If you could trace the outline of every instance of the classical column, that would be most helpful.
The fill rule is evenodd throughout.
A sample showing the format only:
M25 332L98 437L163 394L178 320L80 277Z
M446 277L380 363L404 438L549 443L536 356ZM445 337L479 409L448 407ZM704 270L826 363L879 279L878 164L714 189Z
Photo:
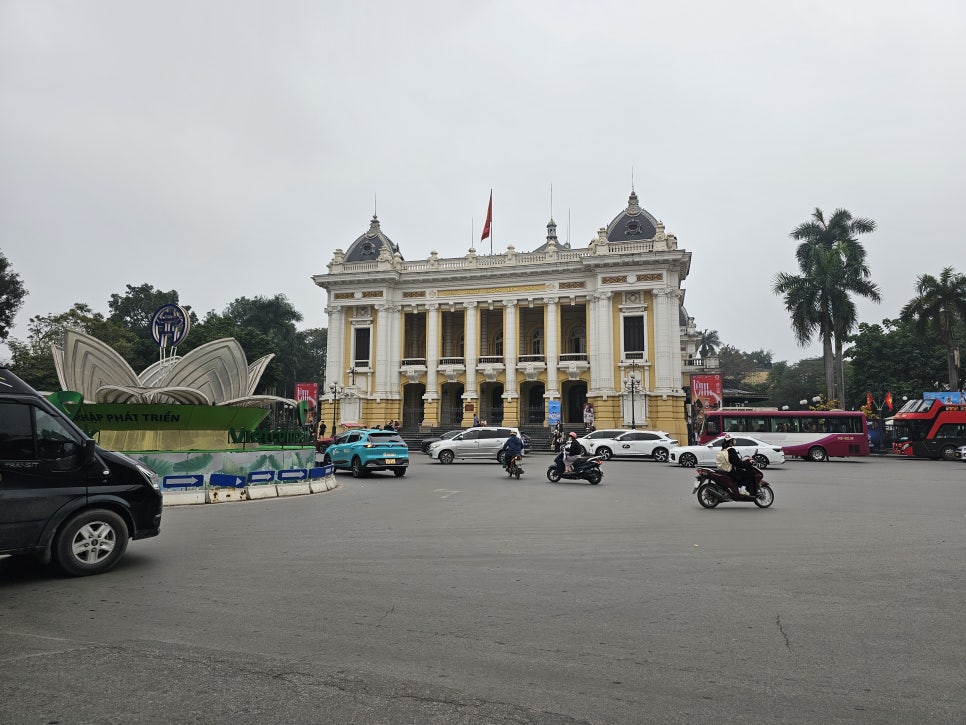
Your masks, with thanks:
M599 338L603 332L599 313L600 305L600 294L590 294L586 297L588 301L587 322L586 326L587 332L587 343L590 383L590 389L598 389L597 383L600 367L600 353L602 346Z
M518 360L518 341L517 300L507 300L503 303L505 307L504 326L504 348L505 374L504 399L508 397L518 397L516 378L516 367Z
M558 384L558 370L560 343L559 314L559 302L557 298L546 298L544 302L547 310L546 335L546 348L547 384L546 394L559 395Z
M655 339L654 362L656 392L664 393L680 387L680 377L675 385L672 377L674 368L672 362L672 353L680 357L679 347L673 351L671 345L673 341L678 339L680 335L674 335L672 340L673 331L670 322L671 312L675 312L675 320L677 310L671 305L672 290L668 287L653 290L654 305Z
M613 292L604 292L596 295L595 313L597 339L593 349L595 358L591 368L591 391L614 391L614 383L613 316L612 306Z
M346 367L344 361L345 339L345 308L329 306L326 310L328 317L327 350L327 360L325 381L327 385L333 383L345 385L344 374Z
M440 335L439 325L440 315L438 303L431 303L426 305L427 323L426 355L427 375L427 382L425 398L429 400L434 400L439 398L438 379L438 372L440 352Z
M478 325L477 302L465 302L464 335L464 360L466 376L466 383L463 396L464 400L474 400L479 396L476 383L478 358L478 344L479 334Z
M400 373L402 353L402 336L403 322L401 318L401 307L390 305L387 309L390 326L388 360L388 382L387 389L391 397L398 398L401 392L400 379Z
M680 389L682 378L682 357L680 353L681 346L680 337L680 320L679 311L680 307L681 289L671 288L669 296L668 315L668 324L671 335L670 348L670 356L671 366L670 370L671 388L676 391Z
M375 372L375 384L373 392L376 397L383 398L388 397L389 384L390 338L391 325L390 320L391 315L388 304L375 304L376 312L376 332L375 349L373 359L376 363ZM376 361L385 361L382 365Z

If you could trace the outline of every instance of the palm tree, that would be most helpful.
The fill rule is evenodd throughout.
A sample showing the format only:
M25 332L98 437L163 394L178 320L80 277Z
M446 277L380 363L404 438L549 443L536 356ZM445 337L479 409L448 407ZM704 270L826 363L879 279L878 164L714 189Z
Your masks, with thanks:
M912 322L920 334L929 331L946 347L950 390L959 390L959 351L954 332L957 320L966 321L966 276L954 272L953 267L945 267L938 278L925 273L917 278L916 292L917 296L908 302L900 312L900 317L903 321Z
M875 221L854 217L847 210L838 209L826 220L821 209L815 208L811 219L794 228L790 236L800 242L795 254L802 274L792 275L781 273L775 277L773 293L784 295L786 307L792 316L793 331L800 346L808 345L816 332L822 341L827 393L829 399L835 398L837 378L841 399L844 399L844 365L842 354L844 339L854 328L857 320L855 306L850 296L855 294L879 301L881 297L877 286L869 280L870 272L865 262L866 251L856 236L874 231Z
M700 333L701 336L699 346L697 351L701 358L704 358L715 355L721 344L718 331L714 330L705 330Z

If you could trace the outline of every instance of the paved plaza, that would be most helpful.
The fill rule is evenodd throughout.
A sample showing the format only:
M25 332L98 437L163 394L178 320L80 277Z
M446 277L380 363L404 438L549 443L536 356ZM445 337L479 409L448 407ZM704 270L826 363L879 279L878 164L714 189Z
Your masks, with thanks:
M443 466L416 452L407 477L338 475L339 489L312 496L165 509L161 537L133 544L117 568L104 576L70 580L21 560L0 559L0 723L263 722L308 723L961 723L966 721L966 623L966 464L873 457L818 464L795 461L765 472L777 496L771 510L735 503L705 511L691 495L693 471L651 462L607 461L602 485L546 482L547 455L530 455L522 481L508 481L497 464L463 463Z

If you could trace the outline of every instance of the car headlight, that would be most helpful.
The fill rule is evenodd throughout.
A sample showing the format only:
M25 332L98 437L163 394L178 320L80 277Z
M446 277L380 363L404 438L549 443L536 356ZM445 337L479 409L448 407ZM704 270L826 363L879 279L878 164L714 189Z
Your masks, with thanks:
M153 470L139 463L135 465L139 472L145 479L155 490L160 491L161 489L159 477Z

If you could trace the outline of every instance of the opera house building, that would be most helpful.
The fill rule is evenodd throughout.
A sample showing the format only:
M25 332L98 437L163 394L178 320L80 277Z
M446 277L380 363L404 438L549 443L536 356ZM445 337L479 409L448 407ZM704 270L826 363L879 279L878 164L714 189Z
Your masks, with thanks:
M503 253L484 255L471 248L461 257L444 257L433 251L427 260L407 261L373 215L369 229L345 249L336 249L325 273L312 277L327 293L328 341L322 417L374 426L400 419L404 428L467 427L476 421L529 428L547 425L557 411L566 426L583 425L585 404L592 403L595 427L659 428L686 442L685 391L690 373L704 371L694 353L699 337L682 304L691 256L655 217L641 207L633 190L626 207L583 248L559 243L552 219L545 238L528 251L509 245Z

